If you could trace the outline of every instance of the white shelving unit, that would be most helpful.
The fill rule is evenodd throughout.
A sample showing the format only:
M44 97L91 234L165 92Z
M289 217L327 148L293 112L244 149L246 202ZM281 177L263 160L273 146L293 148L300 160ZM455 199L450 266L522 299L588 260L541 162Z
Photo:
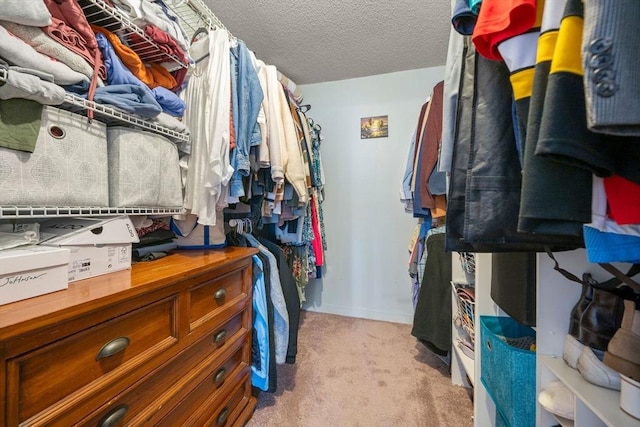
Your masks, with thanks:
M557 418L536 403L536 427L551 427L559 424L565 427L640 427L640 421L630 416L620 409L619 404L620 396L619 392L603 388L587 382L578 371L569 367L562 358L564 342L568 329L570 312L580 296L581 288L579 284L569 281L553 269L555 263L545 254L537 254L537 311L536 396L548 384L553 381L562 381L574 394L575 421L571 421ZM501 316L505 315L490 297L491 271L491 254L476 254L475 294L476 326L480 315L490 315ZM472 364L475 373L474 388L474 425L480 427L495 426L495 406L480 380L481 368L481 346L476 338L475 343L475 359ZM597 265L587 263L584 249L554 254L561 266L578 276L588 271L597 280L605 280L611 277ZM459 379L466 368L458 351L453 351L452 364L452 381L457 384L462 384ZM458 260L454 258L454 271Z
M537 389L538 393L551 381L562 381L575 395L575 427L605 426L612 427L640 427L640 421L628 415L619 408L620 393L594 385L586 381L579 372L569 367L562 358L563 347L568 328L570 312L580 296L581 288L579 284L569 281L553 270L554 262L545 254L538 254L537 326ZM584 249L569 252L559 253L554 255L562 267L579 276L588 271L597 280L604 280L612 277L598 266L587 262ZM556 425L559 421L537 404L537 425L542 427Z
M457 385L470 387L475 385L475 362L474 358L465 353L458 344L458 340L468 340L468 334L461 325L458 325L456 321L456 314L459 310L456 300L456 296L454 288L452 286L452 344L453 350L451 353L451 364L452 382ZM475 281L474 275L467 272L463 269L457 253L453 253L452 260L452 282L458 284L463 284L474 285Z

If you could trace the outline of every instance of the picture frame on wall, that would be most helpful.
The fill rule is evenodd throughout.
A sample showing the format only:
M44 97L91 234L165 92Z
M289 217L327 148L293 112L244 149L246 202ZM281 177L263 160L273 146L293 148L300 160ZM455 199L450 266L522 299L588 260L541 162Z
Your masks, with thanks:
M388 115L382 116L374 116L361 118L360 121L361 139L382 138L388 137Z

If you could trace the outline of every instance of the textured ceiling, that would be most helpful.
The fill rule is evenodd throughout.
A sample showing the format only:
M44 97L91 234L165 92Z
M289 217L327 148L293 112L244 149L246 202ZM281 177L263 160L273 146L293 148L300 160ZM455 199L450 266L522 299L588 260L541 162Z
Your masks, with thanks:
M217 0L205 0L205 2L233 35L242 40L265 62L274 65L297 84L304 84L331 81L441 65L445 63L450 24L450 0L316 0L259 0L255 1Z

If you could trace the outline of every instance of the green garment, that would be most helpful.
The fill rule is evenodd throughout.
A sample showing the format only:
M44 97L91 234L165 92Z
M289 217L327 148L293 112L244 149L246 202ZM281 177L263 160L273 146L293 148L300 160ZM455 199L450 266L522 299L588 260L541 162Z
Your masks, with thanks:
M35 149L40 127L43 105L31 100L21 99L16 98L7 100L0 100L0 147L29 152L32 153Z

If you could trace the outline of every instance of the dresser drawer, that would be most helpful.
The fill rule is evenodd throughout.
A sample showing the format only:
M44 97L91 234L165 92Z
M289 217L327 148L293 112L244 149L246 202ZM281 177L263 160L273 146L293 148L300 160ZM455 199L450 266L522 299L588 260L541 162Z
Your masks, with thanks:
M207 420L200 424L214 427L234 425L235 421L243 411L244 408L248 402L251 390L249 378L241 380L240 384L227 398L222 401L219 409Z
M241 308L247 301L247 297L250 291L251 281L249 275L249 271L246 267L231 271L219 277L207 279L203 277L203 281L192 286L188 289L189 297L189 322L191 331L204 326L210 327L210 322L215 320L219 315L228 310L236 310Z
M173 296L145 306L21 356L7 360L7 418L9 422L17 424L33 417L58 402L72 411L78 405L70 395L90 385L86 392L77 393L78 400L86 399L90 390L91 395L97 394L101 388L112 381L126 377L128 373L134 375L146 362L155 357L164 358L163 352L177 344L177 297ZM29 425L51 425L46 416L40 416L35 420L30 420ZM68 411L60 408L61 415Z
M245 349L247 332L234 334L225 347L211 353L212 347L210 337L206 337L154 372L140 383L130 388L115 399L111 399L106 407L79 424L85 426L142 425L153 425L173 406L177 404L188 395L189 391L201 382L209 384L211 388L206 392L213 393L224 384L229 376L241 369L242 360Z
M164 427L184 426L231 425L232 416L236 418L241 412L251 393L250 378L250 368L247 366L233 373L233 378L229 378L227 382L216 392L212 394L210 381L204 381L192 392L190 396L173 409L158 425Z

